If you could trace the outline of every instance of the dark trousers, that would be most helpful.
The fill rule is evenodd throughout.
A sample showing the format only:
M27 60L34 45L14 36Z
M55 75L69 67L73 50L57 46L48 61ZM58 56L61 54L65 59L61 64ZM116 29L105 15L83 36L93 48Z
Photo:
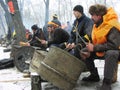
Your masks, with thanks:
M106 78L112 80L113 76L114 73L117 67L119 58L119 51L117 50L109 50L105 52L104 61L105 59L104 72L104 78ZM97 57L96 58L95 53L91 53L91 56L85 60L85 62L87 66L87 68L91 71L89 72L94 73L95 67L94 61Z

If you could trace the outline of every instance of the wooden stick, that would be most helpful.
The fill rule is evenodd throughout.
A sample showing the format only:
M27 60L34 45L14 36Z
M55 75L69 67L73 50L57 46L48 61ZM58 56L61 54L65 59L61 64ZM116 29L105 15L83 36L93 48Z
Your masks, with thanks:
M41 42L43 40L39 39L41 38L35 37L37 40Z

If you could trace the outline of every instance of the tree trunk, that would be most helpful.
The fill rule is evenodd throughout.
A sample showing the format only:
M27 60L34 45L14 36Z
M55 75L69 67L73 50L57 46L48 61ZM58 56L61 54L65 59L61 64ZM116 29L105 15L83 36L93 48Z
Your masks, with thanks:
M13 2L14 10L15 10L14 14L11 14L14 26L14 29L16 33L14 42L12 46L11 57L14 57L14 55L16 51L14 50L16 50L14 46L15 45L19 45L19 42L22 41L26 41L25 34L25 27L23 26L22 19L20 15L20 13L17 0L7 0L7 2L12 1Z
M10 39L9 40L11 39L12 32L11 34L13 27L13 25L11 16L8 10L6 5L3 0L1 0L0 4L1 4L2 7L5 12L5 16L7 25L8 27L8 32L10 33L6 33L10 35L10 37L6 39Z
M5 27L3 23L4 23L2 19L2 16L0 14L0 23L2 27L2 29L5 35L6 35L6 32Z
M13 14L11 14L14 26L14 28L16 32L16 40L14 44L17 44L18 45L20 41L25 41L26 40L25 37L25 27L23 25L22 19L20 13L17 0L12 0L13 1L14 9L15 9L15 13ZM10 0L8 0L8 1L12 1Z
M45 10L46 8L45 12L46 10L45 15L45 26L48 22L49 18L49 0L45 0L47 1L44 0L45 3L45 8L46 6Z
M24 8L23 10L24 6L24 0L20 0L20 8L22 20L23 20L23 12Z

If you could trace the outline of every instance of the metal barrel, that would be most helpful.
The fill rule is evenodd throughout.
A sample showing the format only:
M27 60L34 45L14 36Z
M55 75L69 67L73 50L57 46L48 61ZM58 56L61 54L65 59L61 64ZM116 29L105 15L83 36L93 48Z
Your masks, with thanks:
M81 73L82 72L83 72L86 67L85 63L72 55L69 53L57 47L53 46L52 46L49 51L45 57L43 61L41 61L38 71L39 75L40 73L41 78L43 78L48 81L52 83L56 86L60 88L61 89L68 90L72 90L74 88Z
M29 68L30 72L37 72L39 68L41 60L42 62L43 60L47 54L47 51L39 50L35 50L33 56L33 57L30 63L30 67Z

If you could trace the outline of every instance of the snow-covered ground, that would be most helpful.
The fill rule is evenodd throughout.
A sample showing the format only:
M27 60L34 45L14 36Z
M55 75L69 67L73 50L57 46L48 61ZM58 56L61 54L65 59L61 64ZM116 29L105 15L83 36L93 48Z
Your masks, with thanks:
M23 77L23 73L19 72L14 66L14 68L4 69L0 70L0 90L31 90L31 86L30 88L31 85L30 78L25 78ZM0 47L0 60L7 59L11 58L10 57L10 52L3 52L3 48L4 49L6 48Z
M24 78L23 76L23 73L19 72L15 67L13 68L12 68L0 70L0 90L31 90L31 82L30 80L32 79L28 78ZM85 76L88 75L90 74L88 73L82 73L78 81L78 83L75 89L73 90L96 90L96 85L98 85L102 83L103 76L103 72L104 60L95 60L95 64L98 68L99 73L101 80L100 82L96 83L90 83L82 82L80 79ZM120 88L120 67L119 65L118 72L118 78L117 82L112 85L113 89L114 90L119 90ZM0 48L0 60L9 58L10 56L10 52L6 52L8 53L3 52L3 49L5 48L1 47ZM45 90L44 87L44 85L47 83L42 83L43 90ZM50 90L52 90L51 88Z

